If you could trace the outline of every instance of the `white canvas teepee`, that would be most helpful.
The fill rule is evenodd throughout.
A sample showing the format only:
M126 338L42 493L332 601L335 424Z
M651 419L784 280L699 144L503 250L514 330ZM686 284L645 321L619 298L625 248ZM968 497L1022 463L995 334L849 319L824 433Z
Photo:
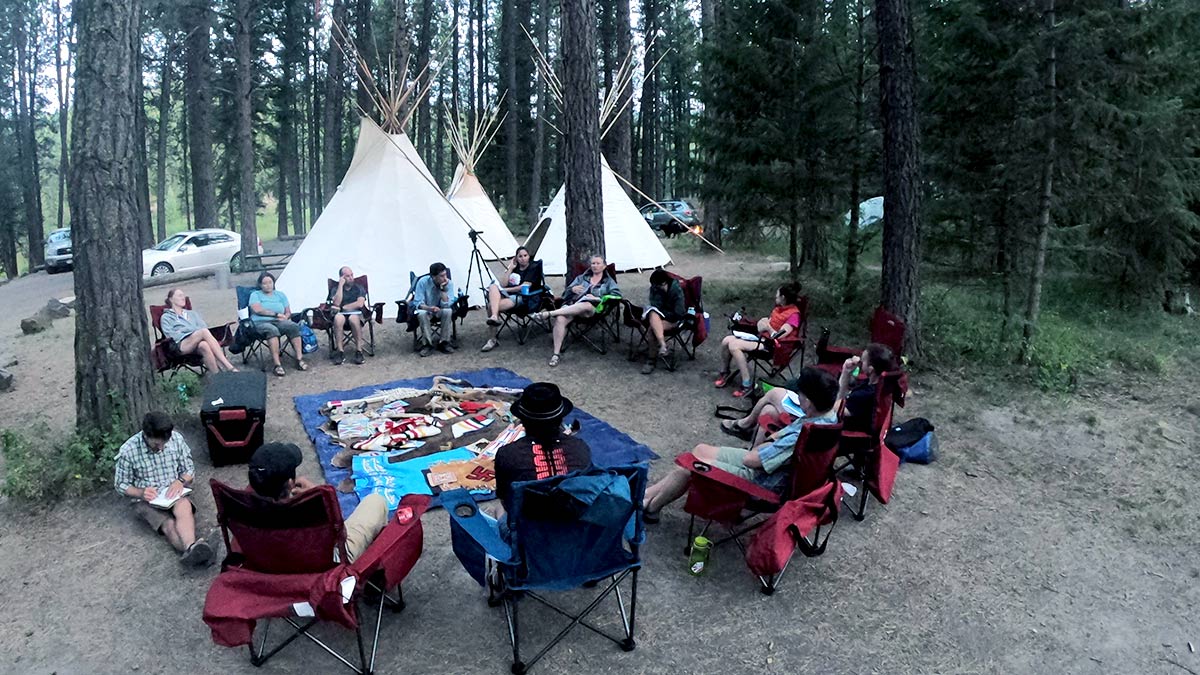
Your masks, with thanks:
M457 288L468 293L471 306L483 305L485 299L477 276L469 285L467 277L472 250L467 223L442 194L406 134L386 134L372 121L363 119L352 163L336 192L277 281L279 289L288 295L294 312L320 304L327 299L327 279L336 278L340 266L349 265L357 275L369 275L371 301L390 303L404 298L410 287L409 273L425 274L433 261L448 265ZM492 280L491 272L484 267L484 286Z
M671 258L659 239L620 185L605 159L601 155L601 176L604 234L606 260L619 270L650 269L671 264ZM566 242L565 185L559 190L526 241L527 246L538 245L533 257L543 261L544 274L566 275Z
M448 199L474 229L481 233L479 248L485 259L492 260L511 257L519 244L506 225L475 174L468 171L461 162L457 168L448 195Z

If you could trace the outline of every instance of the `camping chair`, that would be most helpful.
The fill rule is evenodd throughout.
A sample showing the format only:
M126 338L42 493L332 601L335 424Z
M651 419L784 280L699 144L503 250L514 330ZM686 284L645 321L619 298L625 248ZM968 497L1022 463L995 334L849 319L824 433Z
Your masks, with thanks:
M582 341L599 354L607 354L609 337L615 344L620 342L620 324L622 301L605 301L602 309L591 316L574 318L568 326L568 332L561 349L565 352L573 341ZM577 263L573 266L567 282L580 274L587 268L586 264ZM616 266L610 263L604 272L615 280L617 276ZM565 298L555 298L555 308L562 308Z
M765 342L764 347L746 354L747 360L751 367L755 393L759 390L758 381L779 381L785 374L789 377L795 377L794 368L803 368L808 318L809 300L807 296L801 296L797 304L800 314L800 323L796 330L782 338ZM731 329L753 334L757 333L757 320L747 317L735 322L731 322ZM800 361L798 366L793 365L798 356Z
M416 283L422 278L429 276L427 273L419 276L410 271L410 287L403 300L394 301L398 304L396 322L406 324L406 331L412 333L413 345L413 351L418 351L420 338L419 327L419 320L415 312L411 311L409 304L414 297ZM460 294L455 300L452 307L451 330L450 342L453 347L458 348L457 326L464 320L469 310L467 294ZM441 318L434 316L431 325L440 328ZM448 278L452 279L449 270Z
M854 518L859 521L864 520L869 494L874 495L881 504L886 504L890 499L900 459L883 441L890 428L894 405L904 406L904 398L907 386L907 375L900 370L881 374L875 392L875 403L871 432L843 431L840 453L844 460L835 470L839 477L856 484L857 507L843 501Z
M550 325L539 322L534 316L537 312L554 309L554 300L551 289L544 284L541 288L536 289L530 288L529 294L513 296L515 301L519 299L511 310L500 312L502 323L497 332L497 338L507 330L515 335L518 343L524 345L533 327L540 325L548 331ZM541 260L533 260L530 264L540 270L543 264Z
M726 528L727 536L713 542L714 547L732 540L741 551L752 571L759 579L761 592L770 596L776 590L794 550L798 549L807 557L819 556L824 552L831 532L837 522L841 489L832 472L842 433L841 424L825 425L805 424L797 441L790 465L791 479L783 495L698 460L692 453L683 453L675 462L692 473L684 510L691 515L688 533L688 547L693 542L696 518L706 521L700 535L705 535L714 523ZM747 547L743 537L763 527ZM773 514L768 519L753 520L759 514Z
M259 289L253 287L236 286L239 322L234 342L241 345L243 364L248 363L251 357L257 356L265 369L269 351L268 338L261 336L250 317L249 308L249 299L252 293ZM294 353L290 341L281 337L279 341L280 356L289 355L298 362L300 357ZM298 321L306 320L303 313L292 313L292 321Z
M364 289L366 302L361 311L363 328L366 333L364 342L366 355L373 357L375 348L374 323L383 323L384 303L374 303L370 302L368 278L365 274L355 278L354 282ZM334 314L329 303L323 303L317 307L307 310L309 324L313 329L326 331L332 351L339 348L344 351L346 346L353 343L353 333L348 325L344 327L342 345L334 345ZM328 295L332 295L340 280L328 279Z
M881 306L874 311L870 323L870 342L886 345L891 349L896 359L900 359L903 352L906 324L897 316L889 312ZM829 346L829 329L824 329L815 349L817 361L816 367L828 372L836 377L840 376L841 369L847 358L861 355L864 348Z
M181 369L189 370L199 376L204 374L207 370L200 353L184 354L179 351L179 346L162 332L161 323L163 314L168 308L163 305L151 305L149 308L155 340L151 349L151 361L156 373L161 374L170 370L172 376ZM208 328L223 349L232 343L232 333L227 325ZM185 301L184 309L192 310L190 298Z
M249 490L236 490L214 479L210 482L228 555L207 594L203 615L215 643L229 647L249 646L251 664L259 667L298 637L306 637L356 673L372 673L385 603L398 612L404 607L400 584L421 555L423 543L421 517L430 502L427 495L406 495L394 516L365 551L352 564L346 561L344 524L333 486L322 485L280 503L266 499ZM312 628L320 621L332 621L356 632L358 663L353 663L312 633ZM367 586L379 593L376 620L369 654L363 639L361 606ZM273 618L282 618L293 630L292 634L267 652L268 633ZM259 619L266 619L257 649L254 644L254 629ZM393 588L397 598L388 597Z
M684 278L673 273L667 273L679 283L683 292L687 314L679 324L665 330L664 335L668 343L686 354L689 360L694 360L697 348L707 337L707 327L705 323L702 299L702 277ZM645 309L628 301L624 303L623 324L630 329L630 347L628 357L630 361L636 360L638 353L644 351L648 358L654 358L654 345L649 344L651 337L648 323L644 317ZM669 370L674 371L677 366L677 360L673 356L666 364Z
M529 669L576 626L582 626L617 643L625 651L633 651L637 594L637 576L641 563L639 548L645 537L641 509L648 469L642 464L566 474L539 481L514 483L511 511L508 515L509 537L501 537L497 524L483 516L466 489L442 493L442 504L450 515L452 545L455 554L476 583L489 588L489 605L503 604L513 651L512 672L519 675ZM529 660L522 659L518 606L523 597L531 598L572 621ZM542 595L541 591L560 591L602 585L598 593L579 613L558 608ZM608 595L615 594L623 630L615 636L586 620ZM625 578L630 578L630 600L627 608L620 587ZM488 573L486 558L494 559L494 568Z

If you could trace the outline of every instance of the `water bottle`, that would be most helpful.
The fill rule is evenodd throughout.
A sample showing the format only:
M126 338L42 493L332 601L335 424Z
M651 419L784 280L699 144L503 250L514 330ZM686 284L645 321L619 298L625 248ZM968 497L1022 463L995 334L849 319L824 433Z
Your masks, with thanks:
M187 388L185 384L181 382L177 386L177 390L179 399L181 403L185 404L189 402L189 397Z
M698 576L703 575L707 565L712 545L710 541L705 537L701 536L697 536L692 544L689 560L689 573L693 576Z

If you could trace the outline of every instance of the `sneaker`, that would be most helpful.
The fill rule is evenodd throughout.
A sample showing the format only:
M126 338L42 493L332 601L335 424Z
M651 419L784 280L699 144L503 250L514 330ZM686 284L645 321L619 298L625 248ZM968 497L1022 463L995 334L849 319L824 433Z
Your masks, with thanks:
M428 357L433 351L432 347L430 347L427 343L420 348L419 353L419 357Z
M653 373L656 367L657 358L648 358L641 369L641 374L645 375L649 375Z
M331 356L332 361L334 365L340 365L344 363L345 357L343 350L335 350Z
M438 350L446 354L452 354L456 351L449 341L444 341L438 345Z
M354 358L354 363L358 365L362 365L365 361L364 356L362 351L356 351Z
M207 565L213 559L213 549L203 538L198 539L181 554L181 563L191 566L198 567Z
M491 338L485 343L481 349L481 352L487 352L491 351L497 347L500 343L495 338Z

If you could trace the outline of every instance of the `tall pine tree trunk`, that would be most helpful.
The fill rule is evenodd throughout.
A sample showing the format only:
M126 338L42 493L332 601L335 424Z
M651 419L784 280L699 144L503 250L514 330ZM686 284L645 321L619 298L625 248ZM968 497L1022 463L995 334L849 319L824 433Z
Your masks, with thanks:
M659 15L658 0L643 0L644 38L648 46L645 53L640 112L641 132L639 158L639 188L646 194L656 199L662 199L661 180L658 159L659 154L658 133L658 73L654 67L660 47L653 39L658 33Z
M876 17L879 40L881 112L883 125L884 211L883 227L881 303L906 322L905 350L908 355L920 354L918 312L920 247L919 226L919 132L916 108L916 65L908 0L876 0Z
M706 52L712 49L716 43L718 27L718 22L720 15L719 0L701 0L701 42L702 50ZM704 203L704 237L717 246L722 246L723 205L716 199L710 199ZM709 117L714 116L714 111L707 104L702 114ZM703 179L707 180L707 173Z
M156 234L159 241L166 239L167 154L170 110L171 75L174 69L169 46L164 54L160 78L160 89L158 112L158 121L156 143L156 182L155 191L156 213Z
M75 323L75 391L77 426L82 431L92 431L116 422L119 429L131 432L140 416L150 408L152 387L148 329L143 303L136 187L136 109L141 103L134 77L140 41L139 21L141 10L139 1L76 0L73 10L78 32L75 108L72 123L72 167L69 192L74 248L74 283L77 300Z
M137 101L135 119L136 123L135 132L137 166L135 172L138 203L137 208L139 231L139 240L143 249L152 247L155 243L154 232L150 206L150 190L148 168L149 161L147 147L147 122L145 104L143 58L141 47L141 37L139 34L138 43L139 47L136 51L133 76ZM142 25L139 19L138 26Z
M1045 127L1046 139L1045 147L1046 153L1042 173L1039 212L1029 287L1018 359L1021 364L1031 364L1035 339L1040 313L1040 303L1045 271L1045 262L1048 243L1053 195L1053 179L1056 160L1056 98L1057 94L1056 73L1056 48L1053 34L1055 25L1055 0L1045 0L1044 18L1048 52L1045 67L1045 90L1049 113Z
M181 10L186 36L184 45L185 57L184 98L188 113L187 139L192 187L192 205L196 229L217 227L217 204L213 171L210 80L210 35L213 22L213 12L208 3L201 0L189 0Z
M54 17L56 41L54 47L55 57L56 89L59 101L58 116L58 123L60 147L56 228L64 228L66 195L66 181L70 166L69 160L68 135L69 88L67 81L70 75L71 53L68 35L64 32L61 9L59 0L53 0L52 4ZM62 53L67 48L67 60L64 65Z
M621 93L615 108L619 112L608 133L613 139L612 154L606 157L613 171L627 180L633 180L632 153L633 132L632 127L633 107L630 101L633 95L631 82ZM615 44L615 59L619 62L630 56L632 48L632 30L630 18L630 6L628 0L616 0L613 21ZM622 181L618 181L627 193L631 191L630 187Z
M525 0L503 0L502 31L501 47L503 56L502 62L504 86L508 93L504 100L504 104L507 114L504 120L505 148L505 190L504 201L506 213L515 213L518 205L518 196L520 128L519 109L520 100L517 88L517 65L516 50L518 31L517 5L522 4Z
M367 69L374 73L376 69L376 60L377 50L375 45L371 12L372 0L357 0L355 15L356 33L355 37L357 54L365 63ZM360 84L356 87L356 97L358 109L367 114L373 114L375 107L370 92ZM352 68L359 69L359 65L351 64Z
M319 80L317 72L317 23L314 15L310 15L308 36L306 38L306 61L309 66L308 76L309 91L306 122L308 145L308 184L309 191L306 202L308 206L310 223L315 223L324 205L322 173L322 150L321 141L323 129L320 123L322 119L322 101L320 95Z
M345 101L344 94L346 71L345 60L342 48L338 43L339 29L334 29L331 34L329 47L326 58L325 101L322 111L324 134L322 138L323 160L323 196L327 204L335 194L343 169L342 143ZM331 12L333 23L342 28L346 28L347 13L346 0L334 0Z
M595 6L592 0L562 0L562 30L563 85L565 126L564 133L566 186L565 201L567 270L569 274L578 264L586 263L588 255L604 255L604 234L602 217L599 142L598 97L595 63Z
M539 73L537 80L537 90L536 119L534 123L533 151L530 174L530 185L527 220L531 227L536 226L542 198L543 178L546 147L546 130L545 117L549 111L546 100L549 95L545 81ZM539 50L548 58L550 54L548 32L551 8L550 0L540 0L536 37Z
M865 105L867 46L865 40L865 0L855 0L855 28L856 32L855 45L856 54L854 88L852 93L854 102L854 124L852 132L851 153L850 199L851 203L850 220L847 231L845 274L842 297L843 303L850 304L856 295L855 277L857 270L859 247L858 229L861 216L861 197L863 138L865 131Z
M41 203L41 188L36 136L36 74L38 66L36 52L36 27L27 16L17 16L13 26L14 32L13 39L16 45L18 88L17 94L19 123L19 162L22 188L23 216L26 233L28 262L30 270L44 264L43 217Z
M256 24L253 8L254 0L236 0L235 11L236 32L234 40L235 44L236 129L235 134L238 159L239 198L241 247L243 265L247 256L257 254L257 198L255 186L255 165L253 123L253 103L252 96L255 86L252 58L252 38Z
M183 139L181 143L182 155L181 169L182 173L181 189L186 228L192 229L194 224L191 199L192 189L189 154L189 150L187 140L189 136L188 127L188 120L189 116L186 101L181 112L181 132Z

